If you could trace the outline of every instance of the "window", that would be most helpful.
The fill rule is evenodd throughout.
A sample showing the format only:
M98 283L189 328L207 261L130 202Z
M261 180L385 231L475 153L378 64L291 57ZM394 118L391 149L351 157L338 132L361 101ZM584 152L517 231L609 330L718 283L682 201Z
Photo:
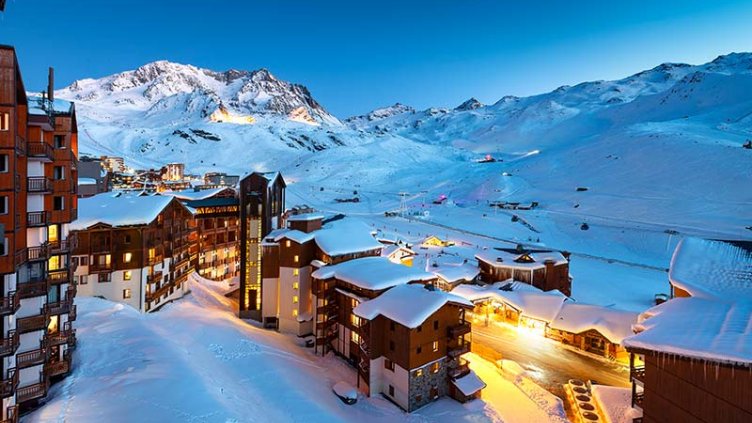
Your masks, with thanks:
M433 352L437 352L439 348L439 344L438 341L433 341L432 346L432 350Z
M417 377L422 377L423 375L423 369L417 369L414 374L416 378Z
M287 248L288 246L288 249L291 245L291 241L290 240L286 240L285 244Z
M389 343L389 347L390 351L394 351L395 350L395 346L394 341L390 341Z
M8 196L1 196L0 199L0 214L4 214L3 215L8 213Z
M0 131L9 131L10 127L10 121L9 117L10 117L9 113L5 112L1 113L0 114Z
M64 197L62 196L55 196L53 199L53 210L64 210Z
M296 304L300 301L299 300L298 296L293 296L293 303Z
M438 330L439 328L439 322L440 321L436 320L433 322L434 330Z
M389 396L393 397L394 395L394 387L391 385L390 384L388 388Z
M9 156L6 154L1 154L0 157L0 173L7 173L9 170L9 161L8 163Z
M360 335L356 332L355 331L351 331L351 341L357 344L359 344L361 339Z
M123 262L126 263L130 263L132 259L132 253L130 252L125 252L123 256Z
M127 281L131 280L132 278L132 271L128 270L123 272L123 279Z
M129 234L125 234L127 235L124 235L124 239L123 240L124 244L130 244L131 242L131 236Z
M131 297L131 289L127 288L123 290L123 299L130 299Z
M355 315L356 314L351 314L351 316L350 320L353 327L360 327L361 325L361 319L360 317Z
M292 311L292 315L293 317L297 317L298 315L298 311L297 309L293 309Z
M299 288L299 284L298 282L294 282L293 284L293 288L294 290L298 290Z
M395 322L391 321L390 322L390 331L395 331L396 325L395 327Z
M63 149L66 147L65 142L65 137L62 135L55 135L54 138L54 148L59 149Z
M358 306L359 302L355 299L351 299L351 308L354 308Z
M53 169L53 178L56 180L65 180L65 167L63 166L55 166Z
M420 347L417 347L416 352L417 354L421 354L422 350L422 347L418 346Z
M299 262L299 257L300 256L296 255L294 257L294 262L297 263Z
M111 281L110 277L110 273L99 273L98 276L98 282L101 283L106 283Z
M385 359L384 364L384 368L391 371L394 371L394 365L393 361L389 360L390 359Z
M299 274L299 269L295 268L297 269L293 269L293 276L298 276Z
M74 267L77 267L79 264L79 257L74 256L74 257L71 258L71 261Z
M0 254L2 256L7 256L8 252L8 239L9 238L5 237L3 242L2 249L2 254Z
M80 285L84 285L88 283L88 280L87 275L79 275L81 276L77 276L78 284Z
M434 362L431 366L431 373L435 374L439 372L440 366L439 362Z
M148 253L149 260L152 261L155 259L155 248L149 248Z
M58 224L55 224L48 226L48 241L51 242L57 242L59 239L59 226Z
M79 264L82 266L88 266L88 261L89 263L88 256L82 256L80 257L79 258Z

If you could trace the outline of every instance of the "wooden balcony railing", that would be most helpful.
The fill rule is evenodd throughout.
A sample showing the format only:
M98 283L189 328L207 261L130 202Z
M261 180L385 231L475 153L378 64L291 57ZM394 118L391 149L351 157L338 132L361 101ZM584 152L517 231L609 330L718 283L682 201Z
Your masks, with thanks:
M77 316L77 307L74 303L70 308L68 314L68 320L71 321L71 322L76 320Z
M50 218L50 212L46 211L35 211L33 212L27 212L27 223L26 223L28 227L36 227L47 226L49 222Z
M17 403L21 403L36 399L41 398L46 396L49 385L49 381L45 374L44 381L31 385L19 388L17 388L16 395Z
M56 315L65 314L69 313L71 307L72 307L73 303L72 299L68 300L65 300L46 304L50 315Z
M46 260L48 257L48 251L45 244L40 246L28 247L27 250L27 260L29 261Z
M16 366L19 368L24 368L33 366L41 364L44 364L47 358L47 354L48 350L45 348L41 348L17 354L16 357Z
M70 349L63 354L63 359L58 361L52 362L47 363L45 367L46 374L51 377L65 374L69 372L71 367L71 354Z
M463 322L453 326L449 327L447 331L449 338L457 338L468 333L470 333L471 329L469 322Z
M100 272L111 272L112 270L112 264L110 263L102 263L92 262L89 266L89 271L93 273Z
M65 322L62 330L54 333L49 333L45 335L45 339L44 344L48 347L59 345L66 344L70 342L70 338L75 336L75 329L72 328L71 322Z
M448 355L451 357L457 357L470 351L470 343L467 341L456 342L456 345L450 346L448 348Z
M59 285L71 282L70 281L70 273L68 269L61 269L59 270L52 270L48 272L48 279L51 285Z
M8 315L13 314L20 308L20 297L16 291L11 291L6 295L0 298L0 316Z
M21 333L29 332L39 330L46 330L49 319L45 308L40 315L31 316L17 319L16 326L17 331Z
M50 179L46 177L27 177L27 191L30 193L47 193L52 191L52 185Z
M449 372L450 377L455 378L459 378L469 373L470 369L467 361L460 358L460 361L456 367L451 369Z
M152 292L147 292L146 296L146 300L149 301L153 301L160 298L167 293L168 293L170 288L174 286L174 285L170 283L167 283L163 285L163 286Z
M16 368L9 368L6 373L6 377L0 380L0 395L3 398L7 398L13 396L16 391L19 381L19 375Z
M14 354L17 350L19 346L20 338L18 332L14 330L8 331L8 337L0 339L0 357L6 357Z
M645 378L645 368L646 367L643 366L639 367L635 367L631 368L630 373L631 378L638 381L643 382L644 382Z
M17 284L17 293L22 299L34 297L47 295L48 288L48 284L46 278L41 280L36 280L25 282L21 282Z
M70 249L70 245L67 239L60 241L51 241L47 243L48 248L52 254L60 254L68 252Z
M48 144L41 142L27 142L27 155L29 160L34 159L40 159L44 161L53 161L53 151L52 147Z
M148 284L157 283L161 281L163 276L163 272L159 271L147 276L147 282Z

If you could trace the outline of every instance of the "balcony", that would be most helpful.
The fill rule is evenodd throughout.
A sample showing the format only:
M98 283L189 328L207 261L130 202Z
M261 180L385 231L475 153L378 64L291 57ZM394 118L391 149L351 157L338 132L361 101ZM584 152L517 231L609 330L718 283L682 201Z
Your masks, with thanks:
M19 388L16 391L16 395L17 403L21 403L36 399L42 398L46 396L49 386L49 382L46 375L44 376L45 381L41 382L31 385Z
M62 254L66 253L70 250L70 246L67 240L61 241L51 241L47 243L48 248L52 254Z
M163 272L159 271L160 272L155 272L150 275L147 276L147 283L150 284L157 283L161 281L163 276Z
M76 320L77 316L77 307L75 304L71 306L70 307L68 314L68 320L71 322Z
M6 417L4 420L0 420L0 423L17 423L18 421L18 410L17 406L11 406L6 409Z
M40 330L46 330L48 323L48 317L46 311L42 314L18 319L16 324L16 328L18 332L22 333Z
M111 262L109 263L99 263L95 261L91 263L90 262L89 269L90 273L98 273L111 272L112 270L112 266Z
M643 405L645 393L643 392L634 392L632 398L632 403L633 407L639 408L641 411Z
M457 345L451 346L448 347L448 355L454 358L458 357L470 351L470 343L467 341L457 342Z
M22 299L43 296L47 296L48 286L46 278L41 280L36 280L20 283L18 283L17 288L17 293Z
M47 304L47 308L50 315L56 315L65 314L69 313L70 309L73 304L72 300L65 300Z
M48 275L48 279L51 285L59 285L71 282L70 281L70 273L68 269L63 269L59 270L53 270L49 271Z
M28 247L27 250L27 260L30 261L46 260L48 257L48 251L45 244L40 246Z
M30 193L48 193L52 192L52 184L50 179L46 177L27 177L27 191Z
M448 333L448 337L454 339L471 332L470 322L462 322L454 326L449 327L447 331Z
M631 379L639 382L644 383L645 379L645 368L646 367L643 366L639 367L635 367L631 368L630 373Z
M458 366L449 370L449 376L455 379L459 378L468 374L470 371L468 363L466 360L460 359Z
M67 374L71 368L71 356L70 351L66 351L63 355L63 359L55 362L51 362L46 364L45 368L47 375L51 377L56 376Z
M0 339L0 357L6 357L15 354L20 344L20 339L19 335L16 330L12 330L8 332L8 337Z
M16 364L19 369L44 364L47 359L47 348L41 348L17 354L16 359Z
M0 381L0 397L5 398L12 397L16 391L19 381L19 376L17 371L14 367L7 370L7 374L5 378Z
M160 298L167 293L168 293L170 288L174 286L174 285L167 283L153 292L151 292L151 293L147 291L146 296L146 300L149 301L153 301Z
M147 265L152 265L161 264L163 261L163 257L161 256L150 256L152 257L147 257Z
M44 211L35 211L31 212L27 212L27 224L26 222L27 227L40 227L47 226L50 220L50 212Z
M47 162L51 162L53 159L53 151L52 147L48 144L41 142L28 142L27 145L27 152L28 160L39 160Z
M0 316L10 315L15 313L20 307L20 296L14 291L10 291L6 296L0 297Z

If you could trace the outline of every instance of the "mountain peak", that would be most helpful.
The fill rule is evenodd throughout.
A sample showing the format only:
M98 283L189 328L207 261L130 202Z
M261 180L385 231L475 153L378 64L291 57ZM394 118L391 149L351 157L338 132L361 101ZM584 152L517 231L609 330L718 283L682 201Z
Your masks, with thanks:
M474 110L483 107L484 105L474 97L471 97L471 98L467 100L455 108L456 111L465 111Z

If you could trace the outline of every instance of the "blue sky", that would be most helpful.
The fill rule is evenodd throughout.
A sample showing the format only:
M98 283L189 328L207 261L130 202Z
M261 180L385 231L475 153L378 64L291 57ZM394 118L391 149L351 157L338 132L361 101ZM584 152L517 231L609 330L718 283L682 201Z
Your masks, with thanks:
M419 108L456 105L473 96L489 104L506 95L528 95L548 91L562 85L597 79L617 79L667 61L701 63L731 51L752 51L752 1L598 1L420 0L383 1L270 0L264 1L180 0L7 0L6 12L0 15L0 43L17 46L27 90L43 88L47 66L55 66L58 87L84 77L99 77L136 67L154 60L165 59L218 70L267 68L280 78L308 86L316 99L339 118L399 102Z

